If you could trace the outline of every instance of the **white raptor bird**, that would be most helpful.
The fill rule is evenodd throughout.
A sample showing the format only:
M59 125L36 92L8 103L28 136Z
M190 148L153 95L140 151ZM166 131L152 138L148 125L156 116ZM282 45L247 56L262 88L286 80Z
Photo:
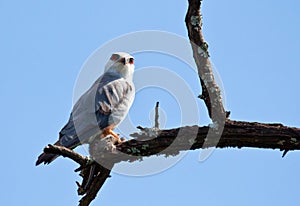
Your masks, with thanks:
M68 122L62 129L59 134L59 140L54 144L72 149L74 149L78 145L91 142L95 138L100 137L104 137L110 134L116 138L119 142L121 141L117 134L112 131L125 117L134 100L135 92L134 85L132 81L134 69L134 58L129 54L122 52L113 53L105 67L104 74L98 78L88 91L83 94L76 103L73 108ZM42 153L38 158L36 165L43 163L48 164L50 163L59 155Z

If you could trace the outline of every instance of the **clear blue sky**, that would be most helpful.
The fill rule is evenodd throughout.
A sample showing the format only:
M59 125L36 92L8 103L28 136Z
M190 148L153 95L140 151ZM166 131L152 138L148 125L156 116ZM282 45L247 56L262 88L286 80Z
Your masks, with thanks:
M67 120L72 106L73 89L82 65L91 53L110 40L127 33L143 30L159 30L172 32L187 38L184 20L188 1L159 0L145 1L130 0L126 1L16 1L0 0L0 23L1 27L0 50L1 138L3 142L1 151L2 161L0 194L2 205L77 205L78 200L75 181L81 179L72 171L78 166L69 160L59 158L52 165L35 167L35 161L45 145L56 141L58 132ZM300 99L298 92L300 85L299 77L300 59L300 2L296 0L278 1L264 0L255 2L251 1L230 0L226 1L207 0L203 2L204 31L205 37L209 45L210 54L224 85L226 95L226 108L232 112L231 119L265 122L280 122L286 125L299 127ZM217 149L210 158L202 163L198 163L199 151L190 152L174 166L158 174L140 177L115 174L107 181L92 205L250 205L298 205L299 175L299 152L289 152L283 160L278 150L244 149ZM150 126L149 113L155 102L159 100L167 118L165 127L180 126L169 107L168 99L174 103L171 108L176 107L173 99L163 92L153 89L146 89L139 94L131 110L132 121L137 125ZM183 68L162 55L136 55L137 72L140 66L164 66L181 75ZM195 95L200 94L196 78L192 75L185 74ZM207 116L203 103L199 101L200 124L207 124ZM165 164L165 160L161 158L161 164Z

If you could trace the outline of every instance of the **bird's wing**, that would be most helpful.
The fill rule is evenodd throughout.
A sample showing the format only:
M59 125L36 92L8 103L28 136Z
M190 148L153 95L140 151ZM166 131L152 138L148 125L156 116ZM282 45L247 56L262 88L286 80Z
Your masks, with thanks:
M119 78L112 81L108 84L103 87L98 89L96 94L95 105L96 114L98 125L101 129L103 129L108 126L111 125L117 126L125 117L128 111L132 104L134 97L135 92L133 83L122 78Z
M134 99L134 87L132 83L120 77L119 74L107 72L98 79L88 91L81 96L74 106L69 120L60 133L60 143L66 147L73 148L81 143L88 142L91 137L97 135L101 134L101 130L112 124L117 125L124 119Z

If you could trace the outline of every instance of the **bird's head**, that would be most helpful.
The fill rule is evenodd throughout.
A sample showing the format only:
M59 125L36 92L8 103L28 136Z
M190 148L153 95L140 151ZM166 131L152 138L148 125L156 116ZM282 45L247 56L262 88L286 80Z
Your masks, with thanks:
M105 68L105 72L116 72L120 74L123 78L132 80L132 78L134 70L134 58L130 54L123 52L115 52L117 53L113 53L106 65Z

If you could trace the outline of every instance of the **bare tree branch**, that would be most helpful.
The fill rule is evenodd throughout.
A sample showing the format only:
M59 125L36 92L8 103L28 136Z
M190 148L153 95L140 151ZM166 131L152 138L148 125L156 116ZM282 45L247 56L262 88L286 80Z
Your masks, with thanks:
M95 199L98 192L103 185L105 181L110 175L111 169L113 166L113 164L106 164L107 167L104 167L92 160L87 157L81 155L74 151L69 149L62 146L53 145L49 145L43 149L45 153L57 154L71 159L80 165L80 167L74 171L80 171L80 175L83 179L81 184L77 182L78 190L78 195L84 195L79 202L81 206L88 206L91 201Z
M60 155L64 157L67 157L71 159L77 163L81 165L87 164L88 158L77 153L72 150L62 146L58 146L49 144L48 146L44 148L44 152L47 153L59 154Z
M248 147L269 149L290 150L300 150L300 128L288 127L281 124L270 124L254 122L248 122L227 120L220 140L217 146L219 148L235 147L237 148ZM201 148L206 138L209 127L207 126L202 127L195 126L191 127L184 127L167 130L162 130L157 138L145 141L131 140L117 146L117 149L122 152L128 154L133 154L127 149L134 147L141 152L137 153L142 156L149 156L155 154L166 154L164 155L176 154L180 151L187 150L192 150ZM175 138L179 139L178 143L170 153L164 153L164 149L170 146ZM192 142L191 132L195 127L198 129L197 138ZM143 134L134 133L131 136L138 138L145 138ZM184 132L180 132L181 136L178 136L180 130L184 130ZM145 145L149 145L147 149L143 149ZM190 149L186 149L187 145L189 145Z
M135 139L130 140L116 146L117 150L121 153L112 154L114 153L108 153L102 157L105 159L109 157L109 163L114 164L123 161L131 161L140 160L143 156L160 155L173 155L177 154L181 151L198 149L202 148L203 143L205 140L209 127L207 126L200 127L196 126L187 126L185 127L166 130L161 130L160 134L156 137L152 138L143 133L135 133L130 136L142 139L150 139L143 141L139 141ZM238 148L247 147L269 149L290 150L300 150L300 128L288 127L278 123L272 124L253 122L236 121L228 120L225 125L222 136L217 146L219 148L229 148L227 147ZM61 146L52 145L50 148L45 151L56 154L61 154ZM179 143L174 147L172 151L163 151L172 144L175 138L179 139ZM73 156L79 155L71 149L69 154L64 156L74 159ZM191 135L191 131L196 128L198 131L195 141ZM181 134L183 135L178 136L180 130L185 130ZM86 157L82 156L82 162L86 161ZM188 144L190 148L186 148Z
M81 186L78 182L79 189L78 193L81 195L86 194L80 201L80 206L88 205L94 199L108 177L114 164L123 161L131 161L141 160L144 156L161 155L169 156L179 154L180 151L193 150L202 148L209 130L208 126L199 127L195 126L190 126L167 130L162 130L158 136L154 138L149 137L144 133L135 133L131 136L141 139L149 139L144 141L139 141L135 139L130 140L116 146L118 153L113 153L109 152L103 153L101 147L95 149L100 149L99 153L101 154L97 161L91 164L86 161L87 158L71 150L64 150L61 146L49 145L45 151L50 153L59 154L72 159L77 163L82 162L81 176L83 177L83 183ZM227 120L220 140L217 146L219 148L237 147L236 148L248 147L270 149L277 149L286 151L295 150L300 150L300 128L287 127L281 124L269 124L254 122L247 122ZM172 150L165 150L173 143L176 138L177 144L172 146ZM192 137L194 129L197 129L197 138ZM103 164L98 164L101 159L106 162ZM92 179L89 181L86 179Z
M188 0L189 4L187 13L185 19L187 29L193 52L193 56L195 60L198 69L198 73L202 89L202 93L199 98L203 99L208 110L209 115L213 122L219 123L219 125L224 123L225 119L225 112L222 101L221 93L219 88L216 82L214 77L210 60L209 61L208 45L205 41L202 32L202 16L200 12L201 0Z

